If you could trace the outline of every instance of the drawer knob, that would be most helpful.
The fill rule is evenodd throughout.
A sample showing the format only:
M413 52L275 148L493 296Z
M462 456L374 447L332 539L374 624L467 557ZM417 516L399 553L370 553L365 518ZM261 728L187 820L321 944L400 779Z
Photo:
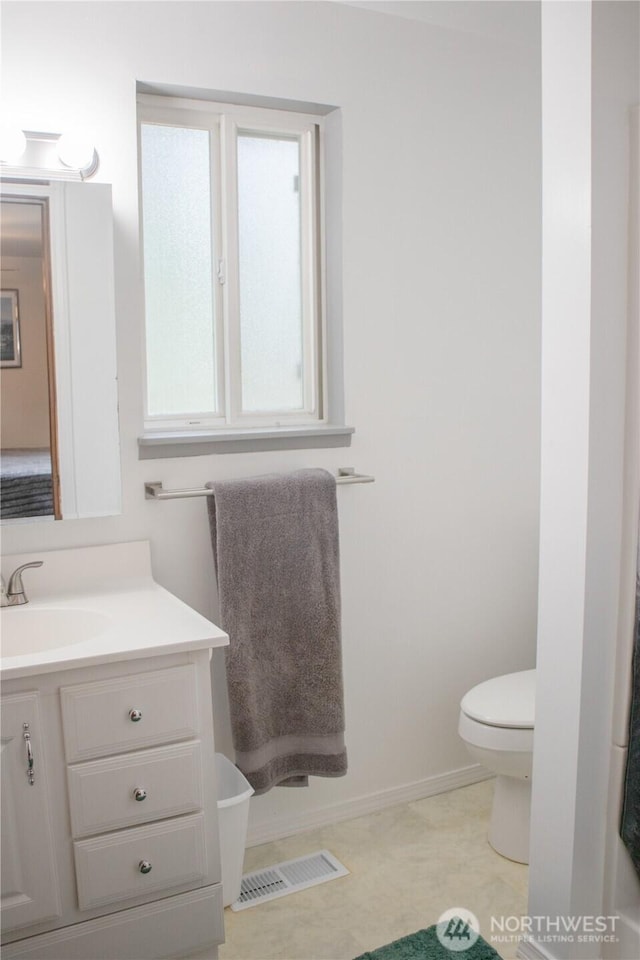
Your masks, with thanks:
M147 874L151 872L152 866L151 862L147 860L141 860L139 863L139 871L143 874Z
M145 800L147 796L146 790L143 788L136 788L133 792L133 796L135 800L140 802Z
M129 717L132 722L139 722L142 718L142 711L137 709L131 709L129 712Z

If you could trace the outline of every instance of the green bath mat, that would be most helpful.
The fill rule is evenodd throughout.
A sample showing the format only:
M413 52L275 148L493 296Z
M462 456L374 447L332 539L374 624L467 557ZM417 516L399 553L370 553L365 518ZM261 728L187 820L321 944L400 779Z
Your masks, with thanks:
M435 925L434 925L362 955L355 960L500 960L499 954L479 936L476 941L470 948L462 950L449 950L441 944L438 938Z

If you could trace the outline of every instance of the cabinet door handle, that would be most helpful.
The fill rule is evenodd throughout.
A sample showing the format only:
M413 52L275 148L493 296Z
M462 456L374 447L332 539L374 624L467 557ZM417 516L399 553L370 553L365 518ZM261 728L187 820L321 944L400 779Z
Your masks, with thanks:
M34 762L34 757L30 731L29 733L30 724L24 721L23 726L23 738L25 743L27 758L27 778L30 785L33 785L35 781Z
M129 712L129 717L132 722L139 722L142 718L142 711L138 709L131 709Z
M136 801L140 802L145 800L147 796L146 789L138 787L133 792L133 796Z
M151 872L152 866L151 862L147 860L141 860L138 865L139 871L143 874L147 874Z

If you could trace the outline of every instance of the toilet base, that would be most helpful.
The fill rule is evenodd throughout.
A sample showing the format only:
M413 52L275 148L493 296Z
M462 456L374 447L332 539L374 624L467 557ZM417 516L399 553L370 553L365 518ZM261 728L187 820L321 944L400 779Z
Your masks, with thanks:
M492 847L501 855L511 860L525 864L529 864L529 843L531 792L531 780L497 775L495 782L493 805L488 839Z

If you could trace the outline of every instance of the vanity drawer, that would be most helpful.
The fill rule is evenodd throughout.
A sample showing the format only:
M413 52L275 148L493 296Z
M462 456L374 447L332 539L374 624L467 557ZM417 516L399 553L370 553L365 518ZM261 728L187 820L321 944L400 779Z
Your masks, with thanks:
M79 908L83 910L142 896L181 885L203 881L207 874L207 862L204 813L126 830L92 839L73 842L74 846Z
M126 752L173 741L194 738L198 736L198 709L195 664L188 664L183 666L61 688L61 703L66 756L69 763L92 758Z
M80 764L68 768L69 802L73 838L82 837L201 810L203 804L201 745L197 740Z

